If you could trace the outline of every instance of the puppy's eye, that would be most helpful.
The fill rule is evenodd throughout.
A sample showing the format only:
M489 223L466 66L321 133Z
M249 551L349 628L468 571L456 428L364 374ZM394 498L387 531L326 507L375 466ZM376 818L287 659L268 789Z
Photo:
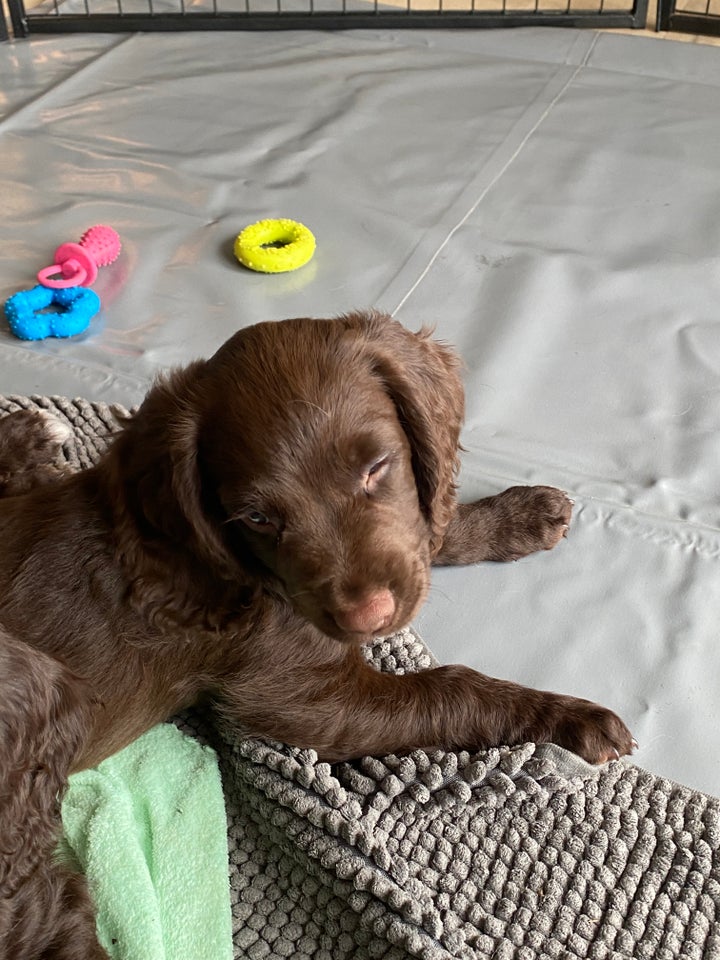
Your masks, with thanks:
M250 509L240 515L239 519L247 526L257 532L266 533L274 532L276 529L276 524L264 514L258 510Z
M366 468L364 479L364 488L367 493L372 493L383 478L387 473L390 467L390 457L386 455L379 458Z
M377 478L387 472L389 465L389 457L384 456L371 465L368 471L368 476Z

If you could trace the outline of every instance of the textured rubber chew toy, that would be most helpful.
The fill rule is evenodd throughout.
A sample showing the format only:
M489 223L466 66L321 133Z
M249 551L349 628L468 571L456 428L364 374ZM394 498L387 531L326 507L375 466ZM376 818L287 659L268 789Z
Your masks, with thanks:
M37 277L40 283L49 288L58 289L81 285L90 286L97 277L98 267L110 264L118 257L121 247L119 236L113 228L103 225L96 225L87 230L78 243L64 243L55 251L53 264L39 271Z
M94 291L80 286L69 288L54 289L39 285L30 290L20 291L9 298L5 303L4 311L11 330L18 338L25 340L39 340L50 336L57 337L68 337L84 331L89 325L92 318L100 309L100 299Z
M267 219L252 224L244 229L236 238L234 245L234 253L239 262L250 269L266 273L278 273L294 270L302 266L312 258L316 245L315 238L309 229L300 223L289 219Z

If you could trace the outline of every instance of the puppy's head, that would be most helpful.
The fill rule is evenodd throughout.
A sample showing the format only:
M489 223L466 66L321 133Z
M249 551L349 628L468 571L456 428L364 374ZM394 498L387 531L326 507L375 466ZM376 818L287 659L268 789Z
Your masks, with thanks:
M227 557L283 594L297 612L333 638L364 637L390 632L409 622L427 593L431 556L438 550L452 510L459 429L462 416L462 392L453 355L424 334L411 334L386 315L354 314L334 320L303 319L255 325L238 332L210 359L158 388L175 397L173 422L166 428L172 456L172 492L190 528L201 530L206 559Z

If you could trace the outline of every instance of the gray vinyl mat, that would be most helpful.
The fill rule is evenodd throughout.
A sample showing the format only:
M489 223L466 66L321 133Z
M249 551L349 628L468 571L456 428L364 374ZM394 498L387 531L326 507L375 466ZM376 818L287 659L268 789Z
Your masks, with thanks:
M645 769L712 794L720 794L720 750L715 742L720 716L720 133L720 49L637 37L546 29L476 32L235 33L60 37L0 44L0 298L29 287L58 245L100 222L116 227L124 253L94 284L104 307L87 332L70 340L20 341L0 329L0 393L62 395L131 406L139 400L156 370L211 352L236 328L254 321L372 306L386 309L411 328L429 323L463 355L468 401L462 493L468 499L517 483L543 482L565 487L577 502L571 536L555 552L508 565L439 571L416 628L441 662L462 661L494 675L595 698L621 712L642 745L636 759ZM298 272L274 276L246 272L232 257L232 240L245 225L265 217L289 217L306 223L318 238L315 258Z

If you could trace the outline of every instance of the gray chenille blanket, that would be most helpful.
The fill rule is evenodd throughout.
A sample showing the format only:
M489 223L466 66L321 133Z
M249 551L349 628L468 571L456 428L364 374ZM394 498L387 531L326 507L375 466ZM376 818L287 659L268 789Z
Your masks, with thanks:
M593 769L553 745L502 747L474 754L418 751L406 757L371 758L330 767L311 752L256 739L216 725L212 717L189 713L176 721L179 727L216 750L225 799L234 957L384 960L466 958L534 960L538 958L645 958L653 960L720 958L720 801L654 776L624 761ZM0 413L39 406L68 421L76 433L64 452L77 469L95 462L115 425L113 408L58 398L0 398ZM417 636L408 630L368 647L367 655L380 670L407 672L431 667L433 658Z

